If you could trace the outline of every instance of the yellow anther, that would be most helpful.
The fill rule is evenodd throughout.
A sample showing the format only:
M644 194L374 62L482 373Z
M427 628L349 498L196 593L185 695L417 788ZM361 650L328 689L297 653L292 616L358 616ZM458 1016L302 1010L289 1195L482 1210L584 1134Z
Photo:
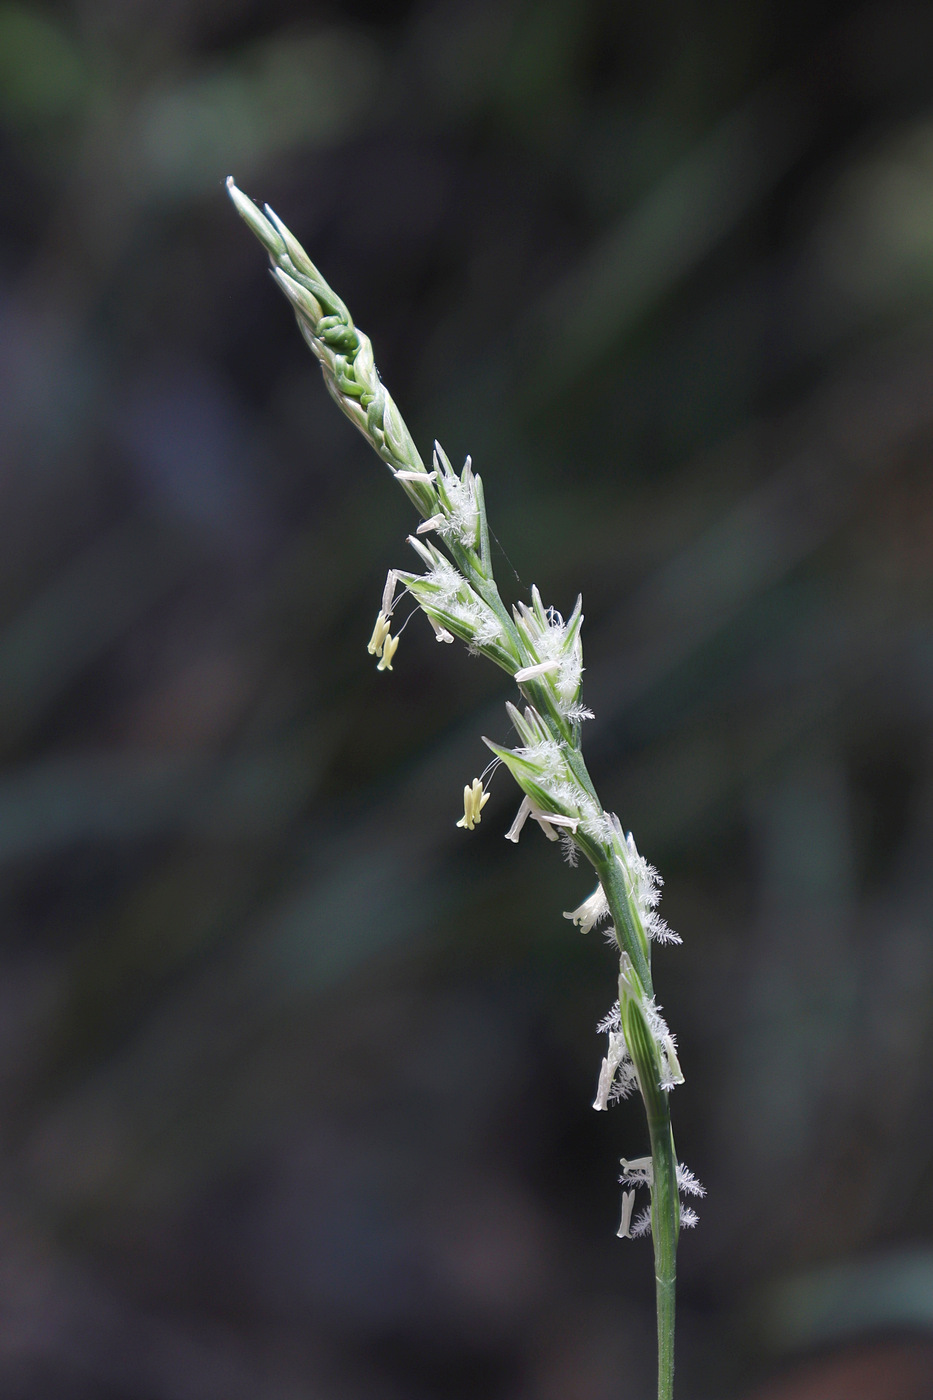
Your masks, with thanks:
M470 786L466 786L463 793L464 805L464 817L456 823L457 827L472 831L481 819L481 812L489 798L489 793L484 792L482 781L477 777Z
M399 644L399 636L393 637L389 635L387 626L384 641L382 645L382 654L381 659L378 663L377 670L381 671L393 669L391 663Z
M372 655L382 656L384 643L389 634L390 624L384 611L380 611L370 640L367 647L368 652Z

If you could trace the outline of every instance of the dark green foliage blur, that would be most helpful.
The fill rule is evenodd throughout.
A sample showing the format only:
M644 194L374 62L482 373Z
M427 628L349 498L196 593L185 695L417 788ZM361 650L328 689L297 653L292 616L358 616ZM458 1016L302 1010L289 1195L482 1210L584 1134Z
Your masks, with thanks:
M864 1400L929 1396L933 1323L933 744L933 8L927 5L617 0L328 0L26 0L0 4L0 881L0 1396L17 1400L635 1400L653 1393L651 1248L617 1241L617 1158L647 1150L639 1106L591 1112L615 960L563 918L593 887L530 827L516 849L502 840L519 798L502 771L476 833L456 829L462 789L487 762L480 734L507 741L504 678L412 619L389 675L365 651L388 567L411 567L411 508L332 402L252 239L222 190L227 174L290 224L373 341L380 370L426 454L434 437L483 472L504 597L526 597L532 582L563 612L584 593L588 761L600 793L666 878L663 912L685 945L656 952L656 981L687 1075L672 1104L679 1151L710 1191L681 1247L679 1378L681 1400L767 1395L853 1400L852 1387L794 1390L794 1366L884 1341L917 1383L883 1380Z

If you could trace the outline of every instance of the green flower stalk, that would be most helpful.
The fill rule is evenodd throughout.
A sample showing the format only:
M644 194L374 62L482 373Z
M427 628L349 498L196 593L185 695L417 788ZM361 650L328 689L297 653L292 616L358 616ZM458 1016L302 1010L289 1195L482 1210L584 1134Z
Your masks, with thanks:
M696 1224L696 1213L681 1203L681 1194L703 1195L703 1188L675 1156L668 1095L683 1079L673 1037L655 1000L651 971L652 942L680 942L657 912L661 881L614 815L602 808L581 753L581 724L592 715L582 702L582 602L579 598L567 621L532 588L531 602L506 609L494 579L483 485L468 456L459 474L436 442L429 470L375 368L372 346L295 238L267 205L264 214L230 180L226 183L234 205L270 255L274 277L291 303L302 335L319 361L329 392L385 463L422 518L410 540L424 571L390 570L368 649L380 670L391 670L399 639L391 630L397 590L414 598L441 642L463 641L473 653L489 657L515 681L523 706L505 706L519 741L513 749L484 738L495 759L510 771L523 797L506 839L517 842L529 817L550 841L561 841L572 865L581 852L597 872L598 888L577 909L564 914L585 933L600 923L619 957L618 999L598 1030L609 1037L593 1107L600 1111L637 1090L645 1106L651 1155L623 1162L620 1237L653 1235L658 1326L658 1400L671 1400L673 1386L676 1253L679 1228ZM479 777L464 788L464 815L455 825L473 831L488 797ZM634 1215L637 1189L647 1188L651 1206Z

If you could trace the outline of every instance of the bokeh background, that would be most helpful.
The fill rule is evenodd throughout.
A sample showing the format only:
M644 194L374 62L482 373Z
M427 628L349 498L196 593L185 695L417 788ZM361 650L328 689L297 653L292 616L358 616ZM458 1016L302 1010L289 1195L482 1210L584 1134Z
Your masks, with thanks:
M679 1152L709 1187L698 1230L682 1238L678 1383L682 1400L919 1400L933 1393L933 1128L931 1095L933 840L933 9L925 3L739 0L159 0L0 4L2 477L0 481L0 1393L7 1400L631 1400L652 1394L654 1353L650 1246L617 1241L616 1159L646 1150L639 1107L591 1112L613 956L562 918L593 886L530 829L516 850L502 840L518 798L501 772L477 832L456 831L461 789L486 763L481 733L507 738L505 678L411 622L389 676L365 652L387 567L409 565L410 507L333 403L221 182L228 173L291 224L374 341L381 371L425 450L434 436L483 471L507 600L536 584L564 612L585 594L589 762L600 792L666 877L664 912L685 943L655 955L661 999L680 1038L686 1082L673 1103Z

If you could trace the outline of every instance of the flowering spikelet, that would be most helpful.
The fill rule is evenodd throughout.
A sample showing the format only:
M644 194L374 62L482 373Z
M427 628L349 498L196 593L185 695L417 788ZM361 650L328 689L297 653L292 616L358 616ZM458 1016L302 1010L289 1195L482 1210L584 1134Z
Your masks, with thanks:
M596 1096L592 1108L604 1112L610 1104L628 1098L638 1086L636 1071L622 1030L618 1004L614 1008L599 1024L598 1032L608 1034L608 1049L601 1065Z
M648 938L659 943L682 943L680 938L657 912L663 881L656 869L638 852L632 833L623 834L618 818L614 818L616 859L624 874L628 896L637 913Z
M440 642L459 637L472 651L486 656L511 674L514 670L514 661L499 618L458 569L434 544L412 535L408 540L428 569L424 575L396 571L397 578L426 614Z
M637 1087L637 1075L626 1045L624 1035L620 1032L610 1032L608 1051L602 1062L593 1108L599 1111L605 1111L611 1102L617 1102L628 1097Z
M608 843L613 831L609 820L579 781L573 765L573 750L565 741L556 739L541 714L529 704L522 713L508 701L506 708L522 743L516 749L507 749L484 737L485 744L509 769L528 801L523 804L507 839L516 840L524 820L529 816L536 820L550 840L558 839L555 828L565 827L589 856L597 842Z
M578 597L573 611L566 623L557 609L544 607L539 590L533 585L531 606L519 602L513 609L513 619L531 658L529 664L518 671L514 679L520 684L545 676L560 711L575 724L593 714L578 702L583 671L581 630L582 622L582 597Z
M651 1233L651 1211L648 1207L632 1220L632 1208L631 1201L638 1187L645 1186L650 1189L653 1185L653 1164L651 1156L632 1160L620 1159L623 1170L619 1180L623 1187L623 1212L631 1223L628 1235L634 1239ZM676 1169L676 1179L679 1192L700 1197L705 1196L706 1192L693 1173L682 1163L678 1163ZM694 1228L699 1221L695 1211L681 1201L679 1205L680 1225L685 1228Z
M472 471L472 460L468 455L461 473L458 477L440 444L435 441L433 462L442 509L436 518L433 526L444 539L453 539L462 546L475 549L479 544L480 509L477 500L475 481Z

